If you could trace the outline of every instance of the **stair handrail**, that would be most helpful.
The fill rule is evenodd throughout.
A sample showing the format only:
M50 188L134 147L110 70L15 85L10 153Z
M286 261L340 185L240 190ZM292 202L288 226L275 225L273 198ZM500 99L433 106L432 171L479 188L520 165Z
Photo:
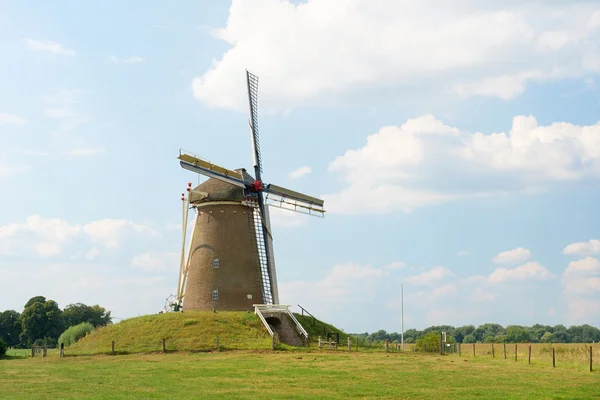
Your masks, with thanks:
M257 314L265 326L269 333L272 338L274 335L274 334L268 323L262 314L258 306L255 306L255 314Z
M299 322L295 317L289 308L288 308L287 312L296 325L297 329L302 333L307 340L309 337L308 333Z

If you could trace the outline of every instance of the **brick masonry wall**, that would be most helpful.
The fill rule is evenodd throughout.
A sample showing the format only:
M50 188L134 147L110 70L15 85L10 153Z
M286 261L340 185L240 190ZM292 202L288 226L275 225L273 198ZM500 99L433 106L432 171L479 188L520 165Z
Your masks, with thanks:
M194 235L191 240L191 259L183 305L183 310L222 310L237 311L254 310L252 304L263 304L260 268L257 262L252 209L243 205L211 203L199 207ZM218 300L212 300L212 289L218 289ZM219 268L212 267L214 257L219 257Z

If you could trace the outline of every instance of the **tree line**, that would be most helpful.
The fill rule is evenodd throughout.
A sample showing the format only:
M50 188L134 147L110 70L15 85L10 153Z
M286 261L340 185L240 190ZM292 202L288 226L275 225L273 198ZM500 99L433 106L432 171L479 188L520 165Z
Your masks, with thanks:
M69 304L62 311L54 300L47 299L43 296L34 296L26 303L21 314L14 310L7 310L0 313L0 341L4 341L9 347L24 348L34 344L38 345L55 346L60 335L68 328L85 322L90 323L94 328L112 323L111 312L98 305L89 306L82 303Z
M567 328L563 325L552 326L548 325L536 324L532 326L510 325L506 327L492 323L487 323L477 327L470 325L455 327L447 325L437 326L431 326L423 330L411 329L404 332L404 343L415 343L430 332L445 332L452 337L458 343L593 343L600 342L600 329L586 324ZM368 340L377 341L383 341L387 339L391 342L395 341L400 342L402 334L394 332L390 333L383 330L371 333L366 332L355 335Z

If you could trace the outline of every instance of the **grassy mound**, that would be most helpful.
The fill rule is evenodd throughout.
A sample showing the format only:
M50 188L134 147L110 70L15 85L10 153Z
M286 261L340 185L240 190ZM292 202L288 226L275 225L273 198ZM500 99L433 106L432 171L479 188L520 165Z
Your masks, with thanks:
M346 344L349 335L332 325L319 320L307 315L302 315L298 313L294 313L294 315L307 332L309 335L309 342L318 342L319 335L325 341L328 332L339 333L340 344Z
M115 341L115 352L120 354L127 353L138 353L162 351L162 339L166 339L166 351L206 351L216 349L216 337L219 336L219 349L271 349L271 339L260 319L254 313L240 312L204 312L188 311L184 313L166 313L143 316L124 320L118 323L100 328L65 349L67 355L95 354L108 353L112 352L112 341Z

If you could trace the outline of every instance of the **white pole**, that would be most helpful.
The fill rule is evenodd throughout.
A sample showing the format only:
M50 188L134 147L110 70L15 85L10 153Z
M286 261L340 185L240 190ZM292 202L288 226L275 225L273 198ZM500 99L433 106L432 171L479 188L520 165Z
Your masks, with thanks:
M404 321L403 302L403 286L401 283L401 308L402 312L401 323L401 349L403 353L404 351Z

